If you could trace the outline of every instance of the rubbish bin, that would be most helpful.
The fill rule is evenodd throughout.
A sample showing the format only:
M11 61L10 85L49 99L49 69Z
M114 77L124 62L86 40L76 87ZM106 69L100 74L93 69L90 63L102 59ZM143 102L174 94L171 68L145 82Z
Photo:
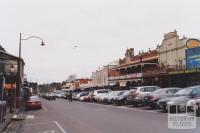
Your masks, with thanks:
M6 101L0 101L0 123L2 119L3 120L6 115L6 111L7 103Z

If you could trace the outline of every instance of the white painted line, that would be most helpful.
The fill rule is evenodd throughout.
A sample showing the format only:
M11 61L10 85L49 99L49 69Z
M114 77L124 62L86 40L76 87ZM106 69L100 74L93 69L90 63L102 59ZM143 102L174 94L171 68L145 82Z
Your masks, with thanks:
M60 124L56 121L54 121L54 122L62 132L63 133L67 133Z
M27 114L26 119L34 119L35 118L34 115L28 115Z
M45 111L47 112L48 111L46 107L44 105L42 106L44 110Z

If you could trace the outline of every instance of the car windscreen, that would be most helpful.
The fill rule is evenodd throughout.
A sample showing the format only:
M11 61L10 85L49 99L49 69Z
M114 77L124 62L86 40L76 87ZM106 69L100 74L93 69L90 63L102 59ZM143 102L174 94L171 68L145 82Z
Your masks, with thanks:
M175 92L175 96L186 96L190 94L192 92L193 88L185 88L181 90L176 93Z
M131 91L127 91L123 93L122 96L127 96L130 92Z
M157 90L152 93L159 94L160 94L164 92L166 90L159 89Z
M34 101L39 100L38 96L31 96L30 99L30 101Z
M120 92L116 95L118 96L122 95L126 92L123 91L121 92Z

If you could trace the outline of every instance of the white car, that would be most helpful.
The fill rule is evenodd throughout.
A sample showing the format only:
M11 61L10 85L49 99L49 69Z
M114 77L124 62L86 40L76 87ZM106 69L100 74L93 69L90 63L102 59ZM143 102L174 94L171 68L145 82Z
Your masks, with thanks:
M157 86L139 86L141 87L136 87L132 88L136 91L134 91L128 95L127 99L127 103L130 104L132 104L138 106L139 104L143 104L144 98L153 92L161 88Z
M80 100L80 97L84 96L85 92L84 91L79 93L75 96L76 101L77 100Z
M89 102L90 100L90 96L91 92L87 91L86 91L83 93L82 94L79 98L80 102L81 101Z
M102 103L104 99L105 97L106 99L109 95L109 93L112 93L110 92L108 93L106 93L99 95L98 100L97 98L97 102Z
M62 97L64 93L57 93L55 94L57 98L62 98Z
M189 111L193 110L192 111L196 110L197 116L200 116L200 97L196 97L198 98L191 99L188 101L187 102L186 107L188 108L188 112Z
M94 90L92 94L91 95L91 100L94 101L98 102L101 98L102 97L106 96L111 90L107 89L103 89L99 90Z

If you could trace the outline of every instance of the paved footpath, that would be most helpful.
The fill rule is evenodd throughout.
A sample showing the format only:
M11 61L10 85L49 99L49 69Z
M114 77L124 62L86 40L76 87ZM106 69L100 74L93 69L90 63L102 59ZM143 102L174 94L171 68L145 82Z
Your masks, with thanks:
M172 130L167 128L167 114L161 113L158 111L154 111L145 109L129 107L119 106L103 105L93 103L89 103L75 102L70 103L66 100L62 99L58 99L54 101L50 101L42 99L43 106L43 110L36 110L24 112L23 113L32 117L29 118L23 121L15 121L10 124L5 133L200 133L200 119L197 120L197 128L192 130Z

